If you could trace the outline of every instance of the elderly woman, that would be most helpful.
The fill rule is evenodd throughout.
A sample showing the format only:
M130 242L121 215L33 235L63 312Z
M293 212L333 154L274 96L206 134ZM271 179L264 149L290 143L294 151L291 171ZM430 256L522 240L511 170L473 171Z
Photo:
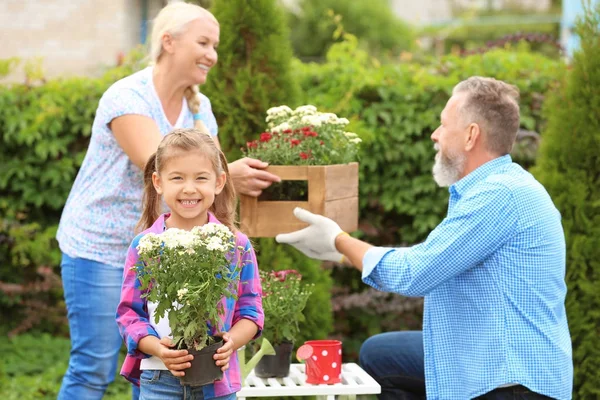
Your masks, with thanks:
M113 84L103 95L98 106L87 153L64 208L57 235L62 255L61 269L72 343L69 366L62 383L59 399L101 399L109 383L114 379L121 340L115 320L115 313L119 299L126 252L141 214L142 170L150 155L155 152L162 137L174 129L195 127L212 136L218 145L217 125L209 99L199 92L198 85L205 83L210 69L216 64L219 39L219 25L213 14L198 6L177 1L168 5L160 11L153 25L150 54L152 65ZM230 163L229 168L236 191L255 196L279 178L263 170L268 165L258 160L246 158Z

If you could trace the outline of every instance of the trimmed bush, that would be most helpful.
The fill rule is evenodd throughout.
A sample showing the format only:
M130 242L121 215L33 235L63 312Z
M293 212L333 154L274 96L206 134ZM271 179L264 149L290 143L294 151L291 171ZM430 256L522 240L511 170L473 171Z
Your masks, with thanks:
M214 0L211 10L220 23L221 41L219 48L219 62L212 70L206 85L201 88L209 97L219 125L219 138L225 153L231 161L241 156L240 147L264 129L267 109L275 105L286 104L292 107L297 106L298 87L290 68L292 53L288 38L288 32L281 9L277 5L275 0Z
M576 32L581 38L581 50L575 53L570 71L552 93L544 108L548 123L543 132L542 146L534 173L549 192L561 213L567 244L567 313L573 345L573 355L575 371L574 398L588 399L600 397L600 350L599 344L600 329L600 155L600 52L600 2L593 9L587 8L576 25Z

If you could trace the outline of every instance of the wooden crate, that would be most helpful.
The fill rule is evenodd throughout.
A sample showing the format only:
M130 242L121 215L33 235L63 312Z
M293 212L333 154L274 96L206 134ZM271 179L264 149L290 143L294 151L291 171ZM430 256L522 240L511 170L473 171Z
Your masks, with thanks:
M358 227L358 163L316 166L268 166L267 171L277 175L283 180L308 180L308 201L259 201L258 198L240 195L240 230L250 237L274 237L278 234L292 232L303 228L308 225L300 221L292 214L295 207L302 207L314 213L323 215L336 221L344 231L349 232L355 231Z

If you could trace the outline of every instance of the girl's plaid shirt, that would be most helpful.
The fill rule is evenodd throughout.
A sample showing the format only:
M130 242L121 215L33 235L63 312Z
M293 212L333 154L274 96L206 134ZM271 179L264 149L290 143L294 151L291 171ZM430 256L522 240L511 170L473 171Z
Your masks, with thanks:
M158 218L151 227L134 238L129 248L126 261L120 302L117 311L116 319L119 329L127 348L127 355L121 370L121 375L135 384L139 386L140 360L150 356L139 351L138 346L139 340L148 335L159 336L151 324L147 306L147 301L141 297L140 283L136 275L135 266L139 259L137 250L137 246L141 237L148 233L161 233L164 229L167 213ZM239 261L242 265L238 287L238 300L223 299L225 312L222 318L223 331L229 331L240 319L247 319L252 321L258 326L259 330L256 337L260 336L264 323L264 315L262 305L262 290L255 253L249 240L242 232L236 232L236 245L244 248L243 252L236 250L235 256L232 261L232 269ZM241 387L241 377L240 368L236 352L231 356L230 367L223 375L223 379L203 387L204 395L206 399L223 396L239 391ZM213 215L209 212L209 222L220 223ZM211 326L211 333L215 332Z

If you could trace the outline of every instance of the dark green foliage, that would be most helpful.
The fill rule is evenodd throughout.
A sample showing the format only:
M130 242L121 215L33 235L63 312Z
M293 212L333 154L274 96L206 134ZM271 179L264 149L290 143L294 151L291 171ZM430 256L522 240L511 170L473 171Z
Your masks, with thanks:
M316 285L312 288L313 292L309 298L303 313L306 319L300 323L300 331L297 338L296 343L301 344L310 339L326 339L331 332L333 324L333 317L330 304L332 283L329 272L321 268L321 262L309 259L290 246L283 246L278 244L272 239L263 238L257 240L255 245L260 269L264 271L294 269L302 273L302 282Z
M15 84L3 87L0 91L0 204L0 300L3 321L10 321L7 326L17 332L42 324L48 332L66 332L60 281L56 284L60 254L54 237L60 214L87 148L92 122L100 96L113 82L138 68L139 52L133 52L125 66L107 71L100 79L76 78L58 79L35 85ZM44 266L51 268L40 273L39 268ZM5 283L16 285L4 289Z
M600 336L600 135L600 3L592 9L588 8L577 24L576 30L581 39L581 50L575 53L571 70L555 89L544 108L548 123L543 132L543 138L538 160L534 173L547 189L562 215L567 244L567 314L572 337L575 372L574 398L587 399L600 397L600 349L598 345Z
M240 148L262 131L265 127L265 118L267 109L275 105L286 104L292 107L297 105L298 86L292 75L290 65L292 54L288 38L288 32L281 9L277 5L275 0L214 0L211 10L220 23L219 63L213 69L207 82L201 89L211 100L213 109L219 125L219 136L222 147L230 160L234 160L240 156Z
M447 190L438 188L431 177L434 153L430 136L439 124L439 115L448 99L455 84L472 75L492 76L517 85L521 91L521 127L526 130L539 132L542 126L541 109L544 94L563 65L559 62L531 53L525 47L514 50L495 50L484 54L467 57L447 56L423 65L411 63L381 66L358 48L354 38L350 35L345 41L331 47L326 64L297 64L304 95L303 103L310 103L324 110L346 116L351 122L347 130L357 132L363 139L360 155L360 236L375 244L389 245L412 244L419 242L440 222L447 210ZM367 291L357 272L348 268L335 268L332 275L335 285L333 291L335 334L344 339L345 359L355 361L360 344L369 336L385 331L420 328L420 304L413 299ZM526 166L531 166L534 153L529 145L519 145L513 154L515 160Z
M202 90L210 97L219 126L219 138L228 160L235 160L241 153L239 149L265 129L266 112L270 107L285 104L291 107L297 106L298 85L291 68L292 54L282 10L278 7L275 0L214 0L211 10L220 23L221 33L221 42L219 46L219 61ZM306 320L301 324L300 343L309 338L324 338L330 333L332 326L332 317L329 303L331 282L326 273L319 268L320 263L310 260L289 246L277 246L273 240L264 239L257 242L257 253L259 268L265 270L298 269L307 283L316 283L315 289L307 304L305 311Z
M424 239L427 233L437 225L446 211L448 190L438 188L431 177L434 154L433 143L429 137L439 124L439 116L449 97L454 85L472 75L491 76L517 85L521 91L521 128L532 131L539 131L541 126L541 105L544 93L555 78L560 63L523 49L515 51L497 50L467 57L447 56L425 65L407 63L391 65L379 65L358 49L354 38L350 35L345 42L335 45L331 50L326 64L304 64L298 66L302 72L299 76L304 90L304 103L310 102L325 112L333 112L348 118L351 122L347 129L361 135L363 139L359 156L361 173L360 189L361 215L364 231L380 244L414 243ZM516 154L517 161L531 162Z
M372 54L379 54L386 52L397 54L403 50L411 50L414 46L414 34L408 24L396 17L390 8L388 0L353 1L343 0L300 0L298 6L299 14L290 13L291 36L294 53L299 57L304 59L323 58L334 41L333 36L336 26L332 13L341 17L341 23L345 31L357 36L362 45Z
M364 139L361 157L361 234L376 244L418 243L440 221L446 211L446 191L436 187L431 176L434 155L430 134L438 126L439 114L456 82L471 75L493 76L515 84L522 90L522 128L534 131L541 131L541 104L546 90L563 64L521 49L517 51L499 50L465 58L450 56L423 64L409 63L382 66L358 48L358 43L352 36L333 46L324 64L303 64L294 60L291 71L285 73L299 82L303 90L303 98L287 97L286 84L255 81L248 71L256 71L256 67L247 65L253 58L244 59L228 56L226 36L237 35L231 42L231 47L241 34L228 27L227 17L236 18L248 7L240 1L240 6L222 10L220 60L221 66L230 60L228 68L211 75L205 92L210 96L219 122L221 139L233 151L265 129L264 116L269 106L310 104L348 118L351 122L348 130L358 133ZM84 154L95 109L102 93L109 85L135 67L127 67L109 71L100 79L68 79L52 81L38 87L23 86L3 87L0 93L0 201L0 280L22 284L37 278L37 267L41 264L57 267L59 253L53 237L60 212ZM336 325L335 336L343 339L346 357L355 357L359 345L367 336L381 331L418 326L418 304L397 296L381 297L366 291L356 270L344 268L329 270L323 270L319 262L309 260L288 246L277 245L270 239L259 239L256 243L260 269L298 269L307 281L316 285L306 309L307 319L301 329L300 343L307 339L324 338L332 333L332 310L329 300L333 293ZM0 292L1 319L5 321L19 316L18 300ZM52 304L64 311L57 293ZM54 332L61 328L45 325L43 329ZM519 155L518 160L527 165L532 161ZM265 47L264 54L278 53ZM41 157L27 157L37 151ZM226 151L229 158L234 159L233 152ZM42 185L39 176L47 176ZM267 28L276 31L272 22Z

